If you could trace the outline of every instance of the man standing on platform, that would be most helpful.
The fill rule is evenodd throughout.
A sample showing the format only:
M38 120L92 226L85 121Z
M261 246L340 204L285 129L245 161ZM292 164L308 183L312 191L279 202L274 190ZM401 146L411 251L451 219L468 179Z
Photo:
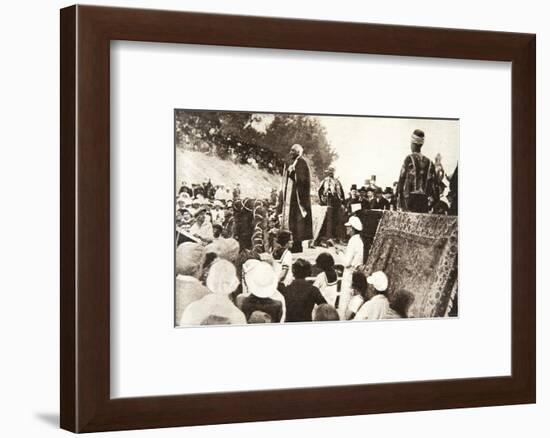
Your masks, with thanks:
M340 239L343 233L340 232L343 223L342 219L343 207L345 200L345 195L340 181L334 177L334 167L329 167L326 171L326 176L321 183L318 192L319 199L322 206L327 206L324 225L321 231L321 239L333 244L332 239Z
M307 163L303 157L303 147L298 144L294 144L291 148L283 174L282 183L279 200L278 212L281 216L281 225L282 229L291 231L293 235L294 244L290 251L293 253L303 252L302 241L313 239L311 199L310 189L311 185L309 168Z
M422 213L428 213L431 204L439 200L439 195L435 175L435 164L420 152L425 140L425 133L421 130L416 128L411 137L411 153L405 159L401 170L397 188L398 202L398 206L401 210Z

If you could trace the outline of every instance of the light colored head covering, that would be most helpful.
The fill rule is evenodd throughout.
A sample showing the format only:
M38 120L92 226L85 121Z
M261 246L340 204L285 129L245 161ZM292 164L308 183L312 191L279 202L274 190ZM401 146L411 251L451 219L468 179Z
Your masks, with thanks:
M351 216L348 221L348 222L345 223L345 226L350 226L359 232L363 230L363 227L361 222L359 218L355 216Z
M202 298L210 293L206 287L197 279L194 277L183 275L178 275L176 278L176 292L175 299L176 323L179 324L180 319L186 307L192 303Z
M421 130L417 129L412 133L411 138L411 142L420 146L424 144L425 138L424 132Z
M179 245L176 250L176 275L188 275L196 277L199 277L206 252L204 247L200 244L192 242L186 242Z
M272 266L265 262L250 260L243 265L243 269L247 286L250 293L260 298L266 298L271 297L276 293L278 280L274 270L273 270ZM256 262L254 263L250 263L247 268L248 262Z
M228 295L235 291L239 283L234 265L229 261L221 259L222 260L215 261L210 268L206 281L206 285L209 290L214 293Z
M388 286L388 279L385 273L381 271L376 271L368 277L367 278L367 283L372 285L377 291L382 292L386 291Z
M240 248L239 244L235 239L231 238L220 238L211 243L206 246L206 253L215 253L219 257L234 263L239 255Z

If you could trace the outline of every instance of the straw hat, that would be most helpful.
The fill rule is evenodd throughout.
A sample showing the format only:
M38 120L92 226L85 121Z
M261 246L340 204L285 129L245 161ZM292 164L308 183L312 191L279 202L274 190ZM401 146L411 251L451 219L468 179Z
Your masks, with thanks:
M254 262L250 259L243 267L243 271L245 274L245 279L250 293L260 298L268 298L274 295L277 289L278 280L274 270L268 263L257 261L246 266L248 262Z

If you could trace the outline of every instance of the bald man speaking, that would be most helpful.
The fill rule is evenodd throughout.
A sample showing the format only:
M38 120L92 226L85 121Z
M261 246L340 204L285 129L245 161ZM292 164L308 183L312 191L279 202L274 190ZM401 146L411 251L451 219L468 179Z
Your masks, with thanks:
M313 239L311 202L310 193L310 173L308 165L306 161L303 157L303 147L298 144L294 144L291 148L288 157L283 176L278 206L278 211L281 216L281 227L292 232L294 245L290 250L294 253L298 253L303 251L302 241Z

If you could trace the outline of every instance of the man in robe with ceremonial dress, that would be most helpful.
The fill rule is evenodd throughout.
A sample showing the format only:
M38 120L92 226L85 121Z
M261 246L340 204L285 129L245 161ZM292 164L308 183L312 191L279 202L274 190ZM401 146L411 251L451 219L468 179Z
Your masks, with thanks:
M281 217L281 228L292 232L294 244L290 252L295 253L303 252L302 242L313 239L313 234L311 200L311 188L310 171L307 163L303 156L303 147L298 144L294 144L290 150L287 163L284 170L279 200L278 211Z

